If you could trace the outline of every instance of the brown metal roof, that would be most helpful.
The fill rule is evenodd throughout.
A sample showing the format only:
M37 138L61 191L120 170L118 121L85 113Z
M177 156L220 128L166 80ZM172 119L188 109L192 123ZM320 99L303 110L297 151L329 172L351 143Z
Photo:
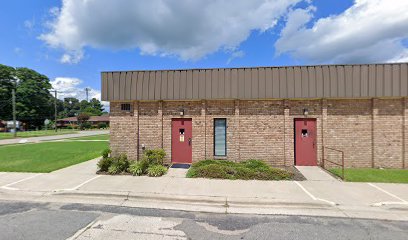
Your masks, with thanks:
M109 122L110 120L110 119L109 115L102 115L100 116L90 116L89 120L87 121L92 122ZM75 122L77 121L77 117L66 117L68 118L59 119L56 121L61 122Z
M307 66L275 67L236 68L172 70L102 72L102 101L154 100L189 100L212 99L261 99L276 98L280 99L301 98L359 98L382 97L406 97L408 93L408 63L396 63L392 64L329 65Z

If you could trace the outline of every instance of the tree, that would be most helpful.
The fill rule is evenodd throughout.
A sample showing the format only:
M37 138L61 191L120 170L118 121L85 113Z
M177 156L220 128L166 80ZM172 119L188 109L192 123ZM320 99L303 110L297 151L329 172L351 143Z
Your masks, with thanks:
M63 113L62 115L65 117L72 117L77 116L80 112L80 104L78 99L70 97L71 98L64 98L63 107L64 108Z
M98 116L102 115L104 109L103 106L100 101L95 98L93 98L88 102L85 100L81 101L81 112L83 112L87 113L92 116Z
M15 78L14 80L15 73L15 69L12 67L7 66L3 65L0 64L0 119L9 120L12 118L12 104L11 100L12 96L11 92L15 87Z
M80 113L77 117L78 123L81 129L84 129L84 127L87 122L90 118L90 116L86 113Z
M54 114L53 102L53 98L49 91L52 87L48 77L28 68L16 68L15 73L15 78L17 79L16 102L17 115L19 120L26 122L30 128L35 127L42 126L44 119L52 118Z

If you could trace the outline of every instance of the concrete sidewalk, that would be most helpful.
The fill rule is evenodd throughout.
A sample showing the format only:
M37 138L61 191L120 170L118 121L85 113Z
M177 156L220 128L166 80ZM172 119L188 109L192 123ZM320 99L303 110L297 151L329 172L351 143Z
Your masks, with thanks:
M348 217L399 220L408 220L408 184L350 183L329 180L309 181L257 181L194 179L183 178L176 174L159 178L124 176L95 175L97 160L93 160L48 174L0 173L0 200L28 200L47 202L86 203L138 207L182 210L191 211L227 213L286 214Z
M24 143L37 143L43 141L59 140L64 139L81 137L99 135L105 134L109 134L109 130L96 130L94 131L80 131L79 133L71 134L54 135L50 136L32 137L26 138L22 138L8 139L0 140L0 145L6 145Z
M320 167L316 166L296 166L296 167L299 171L307 180L312 181L338 181L340 180L336 178L324 170Z

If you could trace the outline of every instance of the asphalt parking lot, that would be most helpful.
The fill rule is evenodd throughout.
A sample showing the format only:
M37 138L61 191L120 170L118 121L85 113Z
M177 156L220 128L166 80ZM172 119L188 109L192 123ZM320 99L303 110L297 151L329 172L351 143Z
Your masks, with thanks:
M355 183L336 181L255 181L200 179L192 179L170 176L165 176L160 178L99 175L96 174L96 159L50 173L0 173L0 191L4 193L0 195L0 199L12 199L14 193L20 197L26 194L36 194L38 200L47 201L78 201L83 203L92 202L103 204L112 204L137 207L162 208L184 210L238 213L288 214L306 214L321 215L323 210L334 210L326 215L333 216L348 216L382 218L404 220L408 220L408 214L402 215L398 212L392 211L385 211L391 208L397 208L404 211L408 208L408 184L362 183ZM152 197L160 200L165 199L168 203L158 202L151 201ZM199 205L206 204L206 209ZM354 213L346 213L351 209Z

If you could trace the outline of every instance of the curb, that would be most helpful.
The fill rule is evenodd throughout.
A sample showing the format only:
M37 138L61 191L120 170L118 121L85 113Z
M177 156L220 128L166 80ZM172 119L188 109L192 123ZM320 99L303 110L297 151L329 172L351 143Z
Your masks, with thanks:
M63 192L58 192L50 194L50 196L58 196L86 198L105 199L103 200L112 199L118 199L130 202L137 202L141 203L146 202L148 203L157 202L180 204L185 204L197 206L201 205L206 207L210 206L227 208L232 207L255 208L274 208L278 207L289 208L324 209L334 209L332 204L314 201L306 202L300 202L271 199L247 198L228 197L220 196L190 196L174 195L152 194L137 194L129 192L106 193L102 192L93 192L71 191L65 191Z

